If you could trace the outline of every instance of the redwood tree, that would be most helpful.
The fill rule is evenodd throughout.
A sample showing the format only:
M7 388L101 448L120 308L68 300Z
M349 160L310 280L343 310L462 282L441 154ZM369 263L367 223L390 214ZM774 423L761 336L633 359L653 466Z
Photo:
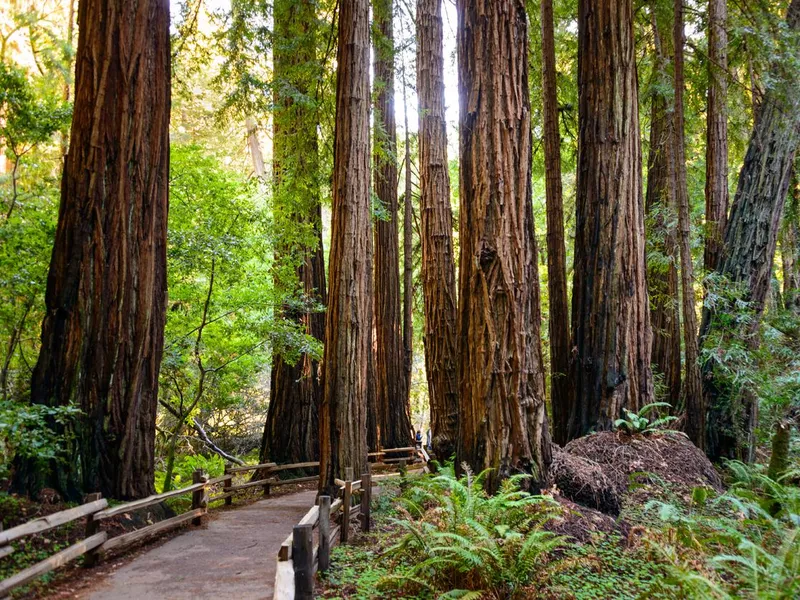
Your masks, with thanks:
M440 0L418 0L416 16L417 36L417 83L419 103L420 210L421 218L422 274L425 321L424 349L431 413L432 447L439 460L450 458L455 452L458 429L458 403L456 325L456 295L449 171L448 166L444 90L443 30Z
M735 287L732 292L740 296L704 309L701 337L705 341L712 334L722 343L733 337L746 340L752 348L758 345L758 330L772 276L772 270L780 222L789 187L793 163L800 139L800 98L796 93L798 78L790 60L788 67L778 62L773 65L770 79L775 83L765 94L761 103L757 121L748 145L726 231L724 248L717 267L717 274ZM756 398L746 390L741 394L714 374L714 362L708 359L703 366L706 401L709 411L707 427L707 454L713 458L726 457L752 459L754 450L753 432L757 413ZM800 0L792 0L785 18L791 35L800 31ZM748 303L751 318L743 325L730 324L730 313L737 311L738 300ZM793 43L791 52L795 62L797 58L797 46Z
M377 219L375 225L375 290L374 313L376 333L376 386L380 443L385 448L407 447L413 438L410 414L401 311L398 223L398 203L397 186L398 180L396 130L394 100L394 84L395 80L392 0L373 0L374 30L374 96L375 100L374 130L377 141L374 146L374 191L386 212L386 217Z
M125 499L146 496L154 491L154 439L159 367L162 354L166 295L166 246L168 191L170 84L169 5L168 0L141 0L137 2L108 2L104 0L84 0L79 3L74 115L63 174L58 222L46 290L46 314L42 324L41 349L32 379L31 402L44 405L80 407L82 414L75 427L72 454L67 460L51 464L46 472L33 473L33 465L18 465L17 484L32 491L43 484L56 488L75 500L85 491L99 491L109 497Z
M634 42L632 0L580 0L578 45L579 79L579 145L572 319L573 377L576 387L576 398L570 418L569 437L574 438L595 430L609 430L624 408L635 410L651 401L653 394L652 376L650 367L651 333L645 277L645 256L637 77Z
M796 165L793 172L788 199L788 203L784 211L780 242L781 246L784 308L800 315L800 177L798 177L798 166Z
M678 238L681 267L680 272L683 325L684 357L685 375L683 385L683 397L685 412L684 430L690 439L701 449L704 445L705 415L699 359L699 350L694 287L694 274L691 250L691 229L685 153L684 112L683 97L685 80L683 51L684 47L684 16L683 0L675 0L674 7L674 97L673 124L675 140L674 149L674 168L676 205L678 212Z
M553 437L555 442L564 445L568 440L567 436L569 413L572 402L573 387L569 374L570 347L565 244L561 174L561 157L556 78L556 62L552 0L541 0L542 53L542 79L546 199L549 314L548 318L550 343L551 391L551 401L553 420Z
M705 205L706 235L704 254L704 266L707 271L713 271L717 266L721 252L727 218L728 202L728 138L727 115L727 72L728 68L727 51L727 0L708 0L708 64L709 81L707 105Z
M289 303L282 309L282 317L299 323L308 334L324 342L325 316L315 305L326 303L326 297L320 202L317 121L313 104L294 101L297 96L314 97L319 73L316 64L317 33L316 2L312 0L276 0L274 7L275 38L274 52L273 171L276 203L280 207L274 218L284 225L276 227L279 236L289 233L293 239L279 239L276 255L284 262L296 263L295 275L302 288L302 300ZM305 353L293 364L277 353L272 360L269 408L260 453L260 462L294 463L317 460L319 453L319 409L322 393L318 362ZM296 280L287 283L293 289Z
M528 42L526 9L524 0L458 0L458 28L460 119L460 186L459 355L459 413L458 464L466 463L474 470L493 469L486 483L489 489L496 488L500 479L519 472L534 474L533 486L545 484L552 454L545 408L544 373L540 342L540 314L535 235L531 199L531 132L528 78Z
M672 89L673 82L669 67L674 55L671 29L673 8L657 2L651 10L655 48L653 82L651 93L651 118L645 205L650 229L647 236L648 250L648 288L650 300L653 341L651 362L663 376L669 402L677 408L680 401L681 379L681 335L678 305L678 258L673 177L671 167L674 139L667 94L660 90Z
M337 62L336 122L334 142L331 243L329 262L329 298L326 319L326 341L324 355L324 391L320 417L320 490L336 495L335 478L344 478L348 466L358 475L365 470L367 461L366 419L368 358L371 339L372 263L372 229L370 196L369 57L369 0L340 0Z

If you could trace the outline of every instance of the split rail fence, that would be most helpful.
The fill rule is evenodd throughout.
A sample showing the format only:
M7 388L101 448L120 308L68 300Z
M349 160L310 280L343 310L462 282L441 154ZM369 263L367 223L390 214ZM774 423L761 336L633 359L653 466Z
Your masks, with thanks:
M410 452L412 460L418 456L422 460L423 468L407 471L408 458L387 459L382 462L398 462L399 472L374 475L368 472L361 475L361 480L353 481L353 468L346 468L346 480L334 480L342 497L334 500L329 496L319 496L318 501L293 528L292 532L283 543L278 554L273 600L312 600L314 596L314 573L327 571L330 564L330 550L339 543L346 544L350 538L350 524L353 517L359 518L362 531L369 532L371 525L371 509L372 487L379 484L381 480L409 473L421 473L426 471L428 458L424 451L412 447L369 454L378 457L384 454ZM339 525L332 525L332 518L341 512ZM359 495L360 501L355 503Z
M10 544L30 535L39 534L85 518L85 538L0 582L0 599L6 598L11 591L84 555L83 566L93 566L105 552L122 548L191 521L193 525L199 525L210 503L222 500L230 506L236 493L254 487L261 487L265 496L269 496L273 487L319 480L319 475L280 479L276 476L283 471L318 468L319 462L308 462L280 465L269 463L248 466L226 467L223 476L210 479L199 469L194 472L192 485L110 507L107 500L98 493L88 495L84 504L36 519L5 531L0 531L0 560L12 554L16 549ZM133 511L143 509L170 499L190 494L192 499L190 511L112 538L101 528L104 520ZM385 455L409 454L416 456L417 448L388 449L369 456L381 462L403 462L404 458L383 459ZM320 507L314 506L298 525L320 527ZM348 530L350 517L360 507L354 506L343 520L348 526L341 531L338 526L328 531L329 536ZM343 500L338 500L329 505L326 522L330 528L330 515L335 513L343 506ZM234 476L255 472L254 481L234 484ZM292 536L289 537L287 550L281 549L287 560L291 559ZM351 482L350 494L360 490L362 482ZM329 554L330 545L322 544ZM369 515L367 502L367 516L364 522L368 523ZM213 487L216 495L208 496ZM420 455L424 462L427 457ZM343 541L347 541L345 532Z

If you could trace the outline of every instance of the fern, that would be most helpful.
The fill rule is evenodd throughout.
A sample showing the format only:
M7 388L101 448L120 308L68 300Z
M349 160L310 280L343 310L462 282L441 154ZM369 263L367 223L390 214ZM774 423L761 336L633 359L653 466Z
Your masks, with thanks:
M491 471L487 470L475 475L465 467L465 475L457 479L451 467L445 466L437 476L416 480L405 492L402 504L417 521L397 520L406 533L399 542L384 553L413 565L403 574L385 578L381 583L383 587L407 591L424 588L444 598L515 597L521 588L530 583L538 565L554 550L564 544L564 538L542 530L540 526L559 512L559 506L550 498L528 494L520 488L531 475L514 475L503 482L497 494L490 496L484 491L484 482Z

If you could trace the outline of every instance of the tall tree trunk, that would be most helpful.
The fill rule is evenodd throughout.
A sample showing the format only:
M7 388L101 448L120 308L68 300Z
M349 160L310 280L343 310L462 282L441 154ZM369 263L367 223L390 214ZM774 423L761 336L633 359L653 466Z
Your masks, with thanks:
M369 0L341 0L338 39L337 66L336 121L334 151L331 246L329 262L329 300L326 318L326 340L324 356L324 392L320 418L320 490L335 495L338 490L333 478L343 479L349 466L358 474L364 472L367 462L366 415L368 362L372 316L372 228L370 195L369 58Z
M403 89L405 152L405 183L403 229L403 331L404 365L406 377L406 387L410 402L411 383L413 363L413 240L413 203L411 161L410 136L408 117L407 88L404 64L402 81Z
M781 234L781 246L784 308L800 315L800 176L798 176L799 167L795 165L793 172L787 205L784 212Z
M376 220L375 228L375 301L377 400L382 446L389 448L407 447L413 438L406 380L400 293L398 220L399 216L397 188L398 176L394 92L395 75L392 0L373 0L375 97L374 130L377 139L374 150L374 191L387 213L387 218Z
M549 327L551 365L551 401L553 421L553 440L562 445L568 441L568 428L569 412L572 405L573 388L569 373L570 343L569 336L569 315L567 289L566 260L561 173L561 158L556 77L553 5L552 0L541 0L542 53L542 72L546 198L549 313L548 323Z
M58 489L71 499L79 499L82 492L99 490L107 497L126 499L146 496L154 491L154 441L159 367L162 354L166 295L166 242L168 193L170 82L169 3L165 0L143 0L126 3L86 0L79 2L74 111L70 144L64 167L58 223L46 290L46 314L42 324L41 349L32 379L31 402L55 406L77 406L83 411L75 430L74 455L36 474L30 464L17 469L17 482L32 491L42 483Z
M651 331L645 275L645 257L641 162L638 109L638 93L631 0L580 0L579 5L579 154L572 318L572 338L576 356L572 364L577 397L570 417L569 438L575 438L594 430L610 430L624 407L633 410L651 401L653 394L651 366Z
M326 298L320 198L317 123L313 108L293 100L297 93L312 97L316 89L317 33L315 0L276 0L274 7L275 32L274 59L273 170L276 202L284 209L277 212L276 219L283 219L285 226L276 229L296 232L298 222L309 230L303 232L310 243L292 251L292 246L297 247L296 237L285 242L278 240L277 257L297 264L296 275L302 286L304 301L283 308L281 317L301 324L307 334L324 341L325 329L325 314L315 309L316 304L325 304ZM319 455L319 407L322 396L318 362L305 353L293 365L277 353L272 359L270 401L262 442L260 462L294 463L316 460ZM258 174L261 153L254 132L249 135L255 170ZM294 288L294 280L287 287Z
M425 322L424 350L431 414L432 446L438 460L446 460L455 454L458 431L458 401L455 267L453 245L453 219L450 201L449 165L447 155L447 127L445 117L443 37L443 29L440 0L417 0L417 81L419 104L420 213L421 217L422 275Z
M685 373L683 385L683 395L686 418L683 428L690 440L702 449L704 445L705 415L699 359L699 352L693 265L691 250L691 228L685 152L684 111L683 97L685 80L684 75L684 14L683 0L674 0L674 45L675 49L674 70L674 100L673 123L675 140L674 151L674 166L676 203L678 211L678 236L681 266L681 287Z
M709 0L708 9L708 23L709 84L707 106L705 210L706 228L706 236L704 254L704 267L707 272L712 272L717 267L722 249L728 209L728 143L727 120L727 72L728 68L727 51L727 0Z
M474 470L493 469L486 486L494 490L501 479L520 472L533 473L532 487L545 484L551 459L551 445L545 408L544 369L541 351L537 254L531 198L531 132L528 78L528 45L526 8L523 0L458 0L458 25L461 178L459 304L459 417L458 464L466 463Z
M648 256L659 256L658 260L648 260L648 289L650 297L650 313L653 335L651 362L663 377L669 403L678 409L681 387L681 335L678 305L678 254L676 236L674 186L670 167L674 144L673 130L668 109L667 95L659 90L672 89L674 82L668 66L672 61L674 54L671 26L674 8L658 4L652 8L653 31L655 43L654 88L652 92L650 143L645 205L650 229L647 236Z
M800 139L800 97L796 94L797 74L775 65L770 78L777 83L765 93L760 109L758 122L752 134L745 157L725 234L725 245L717 269L718 274L742 290L739 299L748 303L752 318L742 326L730 326L728 314L739 310L735 304L721 303L704 309L701 339L706 340L712 334L721 344L732 337L747 340L751 347L758 347L758 329L770 283L780 221L787 195L794 158ZM739 395L714 374L713 361L709 360L703 365L706 402L709 409L707 432L707 453L712 458L728 457L753 458L753 430L757 408L754 395L750 389ZM787 24L792 31L800 31L800 0L792 0L787 13ZM726 319L716 319L717 315L725 315Z

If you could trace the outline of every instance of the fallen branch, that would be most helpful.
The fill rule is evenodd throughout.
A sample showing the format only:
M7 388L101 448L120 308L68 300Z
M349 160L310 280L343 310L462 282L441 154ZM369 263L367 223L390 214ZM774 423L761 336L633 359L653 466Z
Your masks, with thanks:
M193 426L200 438L211 450L227 460L241 466L245 465L245 462L227 453L216 445L208 436L201 424L196 418L193 418Z

